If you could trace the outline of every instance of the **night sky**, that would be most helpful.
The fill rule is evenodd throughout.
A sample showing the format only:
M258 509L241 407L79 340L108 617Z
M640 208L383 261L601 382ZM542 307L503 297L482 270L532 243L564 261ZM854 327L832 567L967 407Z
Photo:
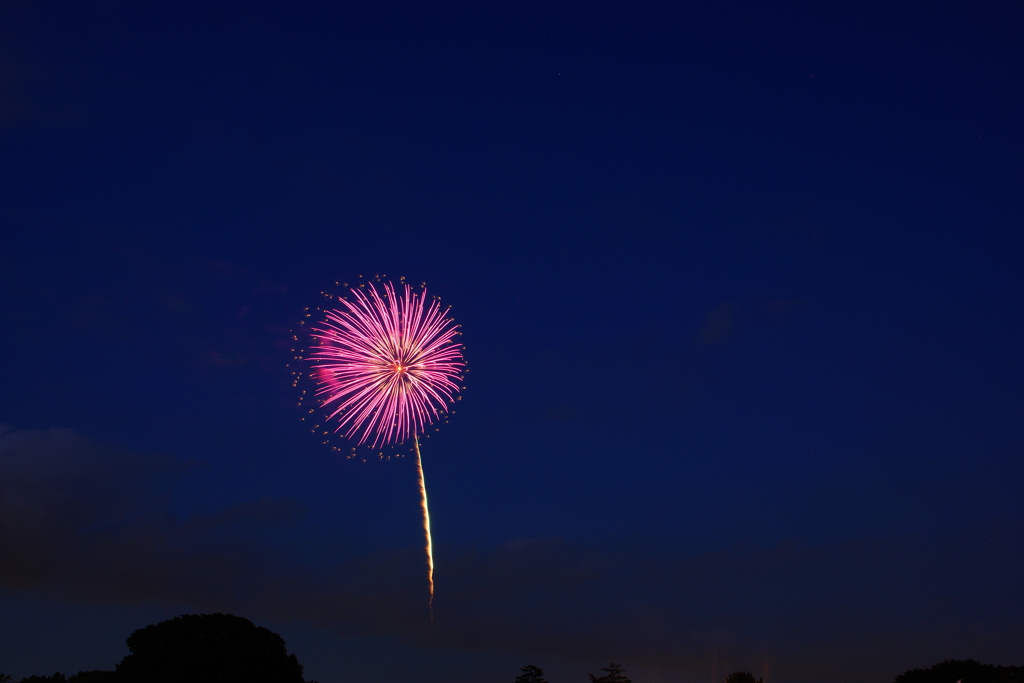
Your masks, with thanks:
M877 683L951 657L1024 665L1024 269L1024 19L1014 3L468 3L16 2L3 3L0 40L0 672L19 676L115 667L132 630L183 613L233 612L275 630L321 683L510 683L524 663L542 666L553 683L578 683L615 660L639 683L720 683L728 672L748 669L767 683ZM429 623L414 459L344 459L308 432L290 377L292 328L334 283L379 274L427 282L462 326L470 370L456 414L422 445L436 547L436 620Z

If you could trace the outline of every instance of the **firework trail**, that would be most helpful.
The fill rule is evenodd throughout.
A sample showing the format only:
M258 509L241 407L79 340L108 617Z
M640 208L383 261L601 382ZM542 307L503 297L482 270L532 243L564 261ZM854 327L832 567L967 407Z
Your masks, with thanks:
M427 553L431 619L433 615L433 559L429 512L418 437L428 426L444 416L457 396L465 367L460 346L453 339L461 333L437 298L427 300L425 288L418 292L402 281L399 293L391 282L383 282L379 290L372 282L351 290L352 299L337 299L343 308L325 310L324 319L312 328L314 343L305 359L313 364L312 374L318 385L316 394L327 413L327 420L336 422L335 432L357 443L374 447L403 443L411 438L415 449Z
M421 458L418 436L414 436L414 443L417 460L417 470L419 479L421 498L421 505L426 542L426 550L428 561L429 607L431 622L433 619L433 599L434 591L433 574L434 568L432 546L432 538L430 526L430 520L427 496Z

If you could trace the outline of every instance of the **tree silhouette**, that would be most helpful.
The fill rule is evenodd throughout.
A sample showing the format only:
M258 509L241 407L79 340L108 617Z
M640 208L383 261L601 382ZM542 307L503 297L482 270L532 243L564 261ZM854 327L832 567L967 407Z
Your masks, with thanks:
M612 662L607 667L600 670L606 672L605 676L597 677L588 673L591 683L632 683L631 679L623 675L625 670L619 664Z
M81 671L76 674L71 676L67 679L67 683L115 683L119 680L116 673L112 671L92 670L94 671Z
M111 671L82 671L67 678L62 673L58 672L50 676L41 676L33 675L28 677L22 678L20 682L15 682L11 676L0 673L0 683L116 683L118 679L116 673Z
M984 665L975 660L946 660L927 669L917 669L909 670L896 677L894 683L961 683L1024 683L1024 667Z
M130 653L116 667L118 683L179 683L184 680L193 683L303 683L302 668L295 656L287 654L285 641L280 636L241 617L223 614L185 615L137 630L126 640Z
M515 683L548 683L544 677L544 673L542 669L533 665L527 665L521 668L522 674L516 676Z
M735 672L728 675L725 683L763 683L763 679L756 679L752 673L748 672Z

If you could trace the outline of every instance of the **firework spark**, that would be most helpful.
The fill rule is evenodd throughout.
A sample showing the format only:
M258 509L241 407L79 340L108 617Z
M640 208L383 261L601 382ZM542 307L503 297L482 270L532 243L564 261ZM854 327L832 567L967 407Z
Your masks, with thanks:
M453 340L460 332L436 297L428 301L425 289L416 293L410 285L402 283L400 292L389 282L384 282L379 289L372 283L351 290L353 299L338 299L343 308L327 310L323 321L312 328L314 343L306 359L313 364L313 376L319 384L316 393L327 412L327 421L336 421L335 431L361 445L382 446L403 443L412 437L415 447L425 534L432 618L433 582L433 561L429 514L418 435L445 414L458 393L465 365L461 346Z

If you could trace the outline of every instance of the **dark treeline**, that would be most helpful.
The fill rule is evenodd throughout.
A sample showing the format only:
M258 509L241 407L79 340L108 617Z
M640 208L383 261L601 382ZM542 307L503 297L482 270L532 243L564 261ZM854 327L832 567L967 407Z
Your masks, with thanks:
M896 677L895 683L1024 683L1024 666L997 666L989 664L982 664L974 660L946 660L927 669L917 669L909 670Z
M624 675L625 671L620 664L612 662L606 667L600 670L606 673L603 676L597 677L593 674L588 674L591 683L632 683L631 679ZM521 674L516 676L515 683L548 683L544 677L544 673L542 669L534 665L527 665L521 668Z
M980 663L974 660L946 660L928 669L917 669L909 670L897 676L892 683L1024 683L1024 666L999 666ZM621 665L613 662L600 670L606 673L599 677L589 673L590 683L633 683L626 675ZM520 675L516 676L515 683L547 683L542 669L534 665L523 666ZM763 679L756 678L752 673L739 671L728 675L723 683L763 683Z
M130 653L111 671L82 671L67 677L61 673L28 676L16 682L11 676L0 673L0 683L179 683L184 680L193 683L318 683L303 679L303 668L294 655L289 655L283 637L240 617L222 614L184 615L134 631L126 640ZM1001 666L982 664L975 660L946 660L927 669L912 669L897 676L892 683L1024 683L1024 666ZM600 670L604 675L588 674L590 683L633 683L620 664L613 662ZM515 683L548 683L541 668L527 664L515 678ZM751 673L739 671L728 675L723 683L764 683Z
M222 614L184 615L136 630L126 639L130 654L124 657L113 671L96 671L80 672L69 677L61 673L23 678L20 683L179 683L186 680L192 683L318 683L303 679L303 668L294 655L288 655L283 637L240 617ZM0 674L0 683L15 683L9 675Z
M114 672L106 671L90 671L86 672L80 672L69 677L65 677L62 673L55 673L51 676L44 676L34 675L20 679L22 680L18 683L103 683L107 681L115 680L115 676ZM0 674L0 683L15 683L9 675Z

